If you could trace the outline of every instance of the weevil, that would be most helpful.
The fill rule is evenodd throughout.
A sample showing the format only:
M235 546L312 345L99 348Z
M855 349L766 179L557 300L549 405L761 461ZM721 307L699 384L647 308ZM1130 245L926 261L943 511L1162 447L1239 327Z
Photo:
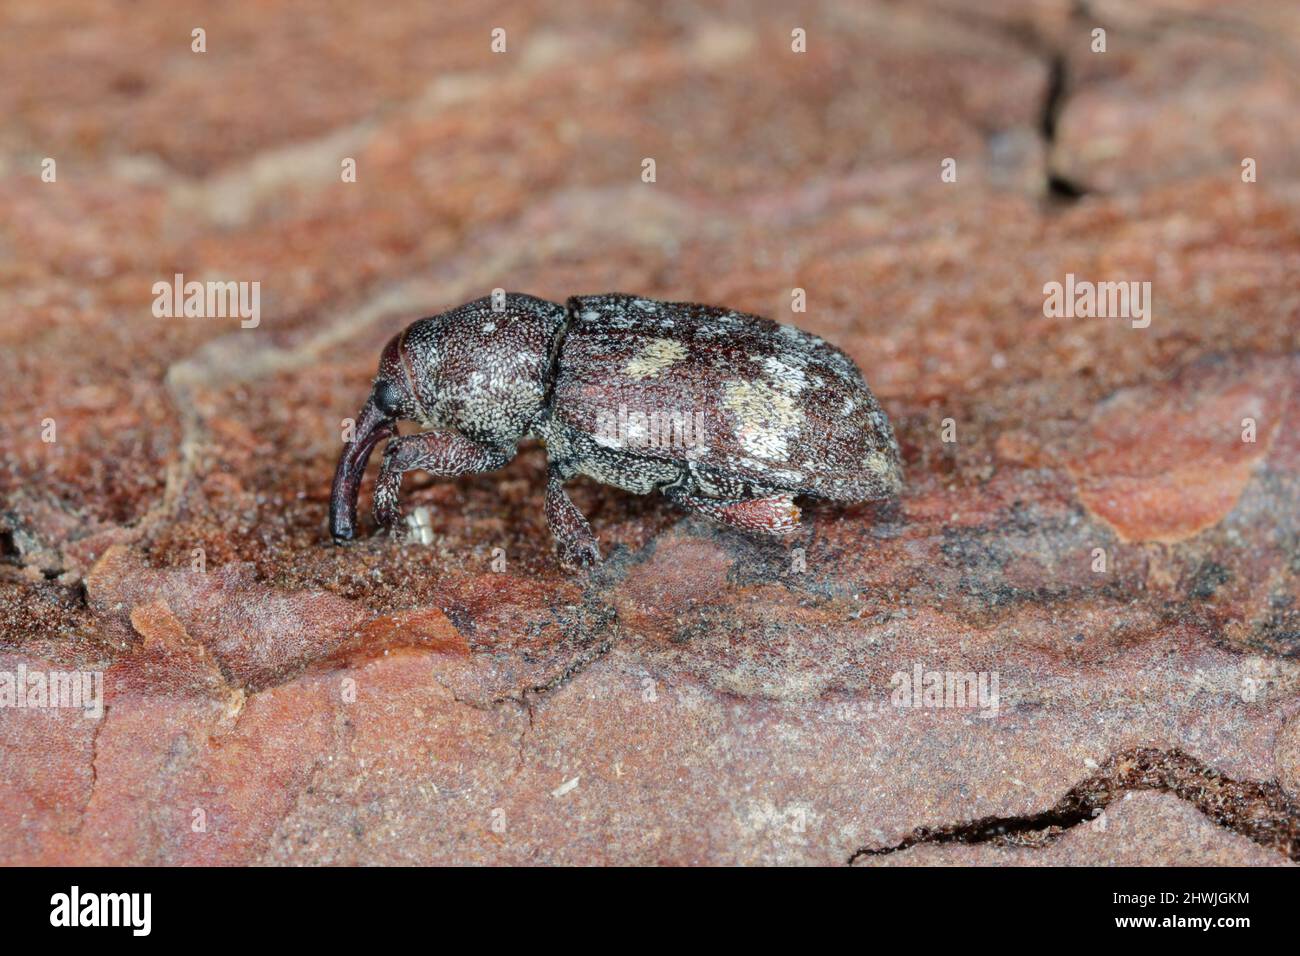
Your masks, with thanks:
M393 527L401 517L397 499L403 474L417 469L444 477L500 469L513 458L521 439L539 438L546 448L548 468L544 513L564 564L583 567L601 561L596 535L564 488L578 474L640 495L658 491L683 508L748 532L781 536L800 527L796 495L855 503L897 495L903 485L899 450L890 422L852 359L822 339L792 326L723 308L613 294L573 297L564 306L520 293L482 299L413 323L386 343L369 397L355 420L355 434L338 461L331 494L330 531L337 543L355 536L358 489L368 458L379 441L388 439L373 495L373 512L379 526ZM398 437L398 420L414 420L425 430Z

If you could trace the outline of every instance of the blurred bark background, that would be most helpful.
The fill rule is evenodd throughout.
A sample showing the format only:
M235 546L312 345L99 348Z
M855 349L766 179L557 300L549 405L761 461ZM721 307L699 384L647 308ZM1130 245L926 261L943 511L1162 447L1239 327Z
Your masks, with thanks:
M1300 853L1300 392L1300 7L1286 2L684 4L68 3L0 7L0 590L0 671L102 670L106 713L0 708L0 833L9 863L1289 863ZM908 472L903 498L880 506L806 508L807 532L785 544L755 541L605 486L574 485L608 559L591 577L560 571L542 518L543 452L529 447L504 471L450 482L408 477L404 506L428 510L428 544L377 537L335 549L324 523L341 422L359 409L384 340L407 323L499 288L553 298L609 291L728 305L817 331L856 358L896 425ZM1044 316L1043 286L1071 274L1094 281L1151 281L1152 322ZM154 317L154 282L259 281L261 321ZM996 676L997 708L895 706L896 677L922 671Z

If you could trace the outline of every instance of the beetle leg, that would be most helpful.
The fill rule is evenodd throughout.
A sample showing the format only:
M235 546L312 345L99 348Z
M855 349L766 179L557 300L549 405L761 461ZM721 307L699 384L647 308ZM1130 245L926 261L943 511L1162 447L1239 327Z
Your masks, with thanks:
M426 432L391 439L385 449L382 466L375 487L373 499L374 516L378 525L391 528L402 518L398 498L403 473L414 470L423 470L437 476L448 477L469 473L495 470L507 464L513 455L474 442L456 432Z
M801 513L790 492L767 496L741 499L716 499L691 495L665 488L665 494L682 507L705 515L721 522L746 531L777 535L789 534L799 528Z
M601 557L597 540L586 518L571 500L564 488L564 480L556 469L552 468L549 473L544 508L545 515L551 531L557 542L559 555L562 562L572 566L592 566L600 563Z

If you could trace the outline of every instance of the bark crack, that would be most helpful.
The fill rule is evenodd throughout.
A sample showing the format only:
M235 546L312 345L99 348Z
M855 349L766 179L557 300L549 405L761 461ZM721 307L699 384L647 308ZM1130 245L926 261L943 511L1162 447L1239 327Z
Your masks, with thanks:
M1170 793L1187 802L1218 825L1239 834L1294 861L1300 861L1300 806L1290 801L1277 783L1234 780L1179 750L1165 751L1153 748L1134 748L1112 756L1096 773L1068 791L1055 805L1032 815L989 817L934 828L918 827L906 838L893 846L862 846L848 857L848 865L864 857L890 854L925 844L980 844L1040 848L1050 844L1071 828L1093 820L1114 801L1128 792L1147 791Z

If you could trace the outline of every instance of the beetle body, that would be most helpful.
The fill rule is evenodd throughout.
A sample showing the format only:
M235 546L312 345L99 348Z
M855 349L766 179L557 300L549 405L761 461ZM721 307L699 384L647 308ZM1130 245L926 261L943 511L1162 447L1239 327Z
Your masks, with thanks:
M357 437L338 462L331 503L331 529L337 541L353 537L359 480L370 451L380 439L390 438L375 493L376 518L387 526L398 519L397 494L402 472L421 468L443 476L499 468L512 458L519 440L533 436L545 442L549 462L546 515L566 564L590 564L600 559L595 536L562 487L577 474L639 494L660 491L682 507L749 531L781 535L798 527L797 494L851 503L892 496L902 488L900 456L890 423L851 358L814 335L733 310L614 294L573 298L564 306L513 293L496 310L486 298L413 324L386 345L370 398L357 421ZM402 439L393 437L399 417L417 420L428 430Z

